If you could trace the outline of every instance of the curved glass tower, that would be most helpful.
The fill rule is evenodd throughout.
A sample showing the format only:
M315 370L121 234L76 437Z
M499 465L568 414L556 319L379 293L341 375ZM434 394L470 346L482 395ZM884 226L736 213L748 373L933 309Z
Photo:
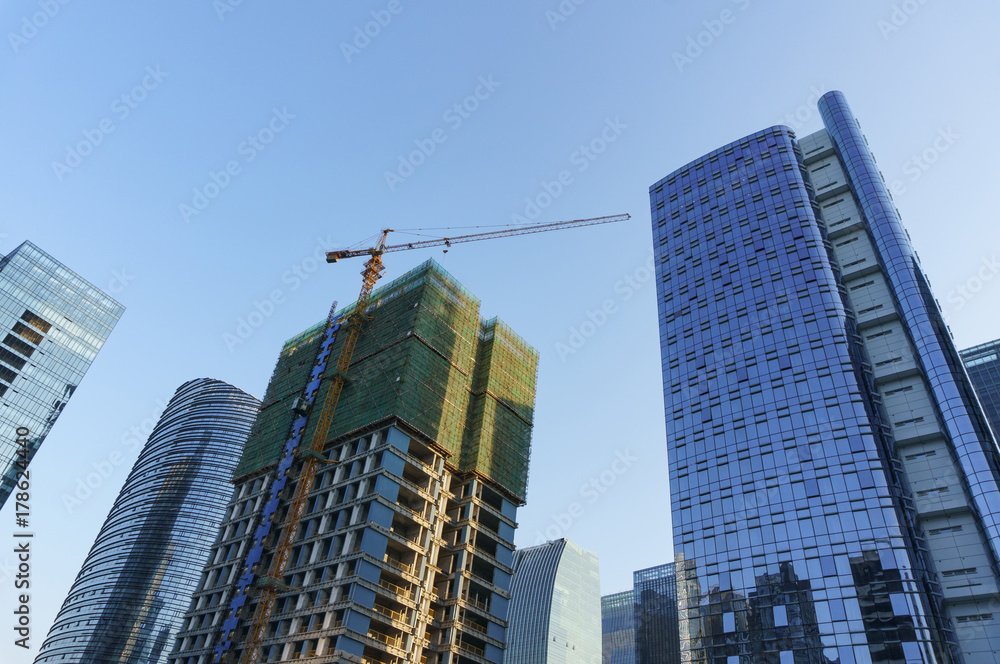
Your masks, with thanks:
M516 551L513 564L514 573L511 583L511 601L509 606L507 647L503 659L504 664L599 664L602 658L600 581L597 556L564 539Z
M833 145L842 164L864 218L868 220L867 228L877 254L882 272L894 297L898 314L916 353L930 395L939 410L942 436L950 441L958 468L949 472L956 483L964 484L994 561L1000 559L1000 457L989 426L920 265L919 260L867 145L858 123L840 92L832 92L821 98L819 107Z
M788 127L773 127L731 143L679 169L650 188L657 280L683 662L891 664L954 662L997 664L1000 647L998 532L1000 454L868 145L841 92L830 92L818 102L825 129L799 139Z
M39 652L36 663L72 661L81 664L164 663L174 642L173 637L189 604L233 491L230 481L260 404L259 400L221 381L199 378L181 385L167 406L139 456Z

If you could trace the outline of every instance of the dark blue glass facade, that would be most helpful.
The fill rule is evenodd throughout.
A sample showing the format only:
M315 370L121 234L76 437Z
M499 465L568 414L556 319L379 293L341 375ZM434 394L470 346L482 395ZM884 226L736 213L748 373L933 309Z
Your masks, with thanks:
M629 591L603 596L601 600L602 630L602 664L636 664L636 627L634 593Z
M165 664L218 531L233 490L230 480L261 402L222 381L201 378L180 386L164 411L139 456L80 571L38 655L35 663L66 662L82 664Z
M1000 430L1000 339L961 351L961 356L987 418L995 434Z
M675 565L671 563L634 572L634 588L635 660L636 664L681 664L680 653Z
M960 661L921 542L907 488L866 356L794 134L785 127L772 127L712 152L653 185L650 189L674 528L681 653L683 662L746 663L837 662L847 664Z

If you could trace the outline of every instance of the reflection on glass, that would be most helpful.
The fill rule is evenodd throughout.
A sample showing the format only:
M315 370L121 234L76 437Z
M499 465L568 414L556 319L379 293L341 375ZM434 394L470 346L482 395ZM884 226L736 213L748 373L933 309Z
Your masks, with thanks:
M636 659L637 664L679 664L678 619L678 597L676 583L675 565L672 563L634 572L633 577L635 607Z
M600 629L601 620L599 568L596 554L584 550L565 538L536 546L519 549L514 554L506 649L502 658L505 664L598 664L602 657Z
M38 654L37 663L72 661L81 664L165 664L215 538L233 492L230 480L260 404L255 398L219 380L201 379L182 384L167 406L141 452Z
M0 507L4 504L14 485L19 457L25 453L18 450L16 430L21 426L28 429L25 459L29 464L124 310L122 306L29 242L25 242L0 260Z
M828 140L810 139L807 155L791 129L775 127L746 137L700 158L653 185L650 190L656 262L682 661L708 664L917 662L932 664L956 661L950 628L919 535L919 521L895 447L893 426L905 418L888 419L876 385L875 371L887 372L870 360L843 275L853 269L870 278L879 263L858 254L852 257L830 240L823 220L851 196L849 186L825 181L837 157ZM896 585L889 592L892 614L868 612L869 602L883 607L882 597L856 579L854 560L877 555L882 577ZM820 159L833 160L823 172ZM867 322L866 335L879 332Z
M636 629L634 591L623 592L601 597L602 625L602 664L636 664Z

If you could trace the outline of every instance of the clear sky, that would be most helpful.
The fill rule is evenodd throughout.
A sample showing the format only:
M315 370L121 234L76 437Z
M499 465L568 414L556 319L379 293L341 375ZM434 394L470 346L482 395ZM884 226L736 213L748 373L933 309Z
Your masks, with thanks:
M316 264L313 255L365 239L384 227L417 228L561 220L629 212L629 223L386 256L388 280L432 256L482 300L482 314L501 317L541 352L528 502L519 514L518 545L564 535L600 555L603 593L629 589L633 570L673 560L654 282L645 269L651 255L648 186L694 158L754 131L785 122L802 134L819 129L816 94L840 88L861 121L887 181L898 183L896 201L961 348L1000 337L1000 230L996 209L1000 143L996 126L999 5L991 0L842 0L836 3L748 0L697 2L573 0L508 3L213 0L167 3L0 0L0 212L0 252L29 239L122 302L128 309L32 465L35 555L32 561L32 638L29 652L12 646L13 578L0 569L0 659L11 664L31 662L138 453L128 432L150 426L178 385L194 377L217 377L261 397L283 341L324 317L332 300L354 301L362 263ZM79 481L118 451L124 458L79 505L71 502ZM13 502L0 511L0 565L12 563ZM231 340L259 303L269 313L240 344Z

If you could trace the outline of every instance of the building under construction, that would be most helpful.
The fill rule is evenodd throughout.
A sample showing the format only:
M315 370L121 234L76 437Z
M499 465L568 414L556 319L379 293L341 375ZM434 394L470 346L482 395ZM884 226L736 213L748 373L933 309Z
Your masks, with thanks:
M429 261L373 293L324 448L258 654L241 659L243 644L254 619L256 587L276 581L265 577L296 483L305 453L296 451L297 441L309 439L317 425L310 404L322 402L331 384L325 358L338 357L340 343L325 321L289 340L282 349L259 414L235 474L232 500L171 656L172 664L292 660L441 664L501 662L505 640L516 511L526 493L538 353L498 319L480 319L478 301L434 261ZM352 312L349 306L333 317L345 321Z

